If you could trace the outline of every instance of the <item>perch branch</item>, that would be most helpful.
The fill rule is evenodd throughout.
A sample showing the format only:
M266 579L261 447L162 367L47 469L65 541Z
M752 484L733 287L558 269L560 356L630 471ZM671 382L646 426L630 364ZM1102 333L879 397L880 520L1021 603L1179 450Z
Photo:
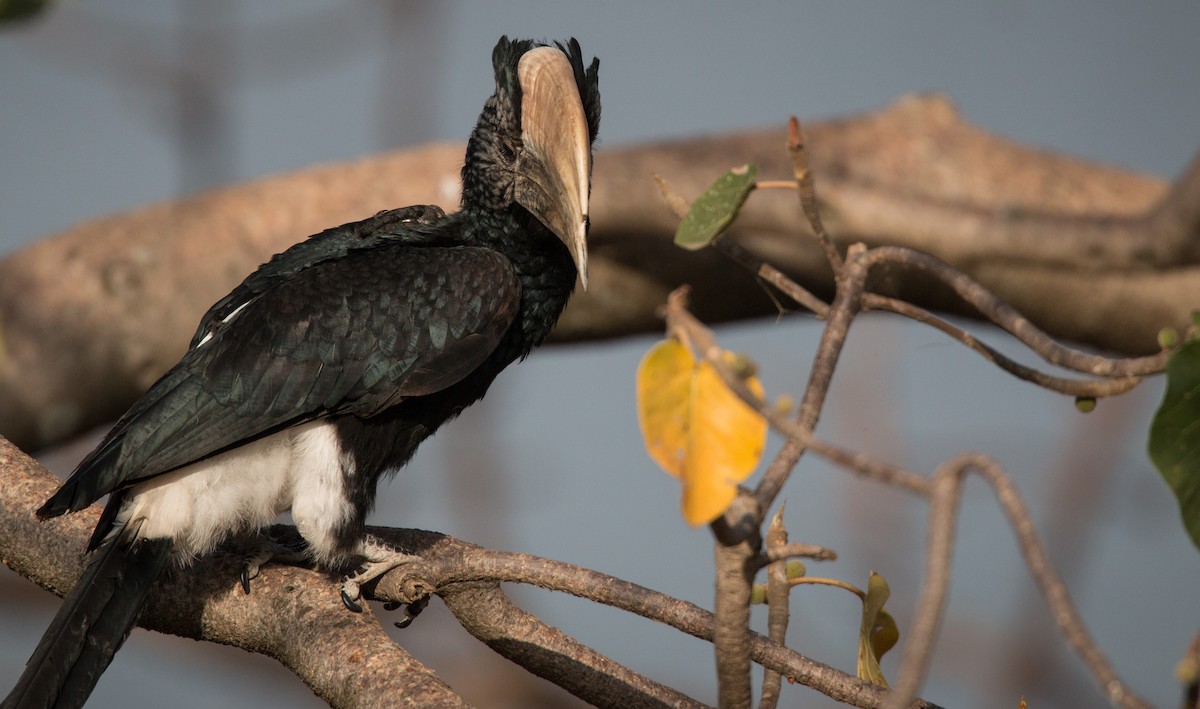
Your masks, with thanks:
M140 625L165 633L230 645L277 658L332 706L380 705L401 696L411 706L457 706L462 700L431 672L387 638L369 607L361 614L348 614L342 605L339 584L326 574L297 567L273 564L265 567L247 596L236 582L242 562L241 556L216 554L199 561L191 571L169 577L143 613ZM430 532L376 528L371 530L424 557L414 572L434 585L455 614L467 617L467 628L498 651L541 676L570 674L561 663L581 661L582 675L595 680L578 695L604 706L602 676L622 685L613 706L654 704L658 699L670 705L691 706L694 701L627 670L537 621L525 626L527 615L496 595L490 584L503 581L527 583L611 605L711 642L713 634L713 615L689 603L588 569L521 554L488 551ZM0 437L0 520L0 560L14 570L60 596L74 585L81 570L81 552L99 516L99 506L41 523L33 512L61 481ZM753 633L748 650L754 661L852 706L872 708L882 705L883 691ZM409 602L405 571L392 572L364 591L371 600ZM347 677L345 666L328 660L348 654L364 657ZM479 606L472 609L471 586L481 584ZM532 647L518 647L526 631ZM911 707L933 707L919 699Z

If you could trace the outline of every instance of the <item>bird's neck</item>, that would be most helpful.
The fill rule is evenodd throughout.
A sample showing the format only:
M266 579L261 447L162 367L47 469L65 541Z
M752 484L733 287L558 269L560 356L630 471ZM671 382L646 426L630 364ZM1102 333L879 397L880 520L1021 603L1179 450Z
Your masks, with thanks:
M566 246L538 220L520 206L501 211L485 210L473 211L466 203L463 207L465 241L497 250L509 259L522 285L521 330L521 357L544 340L554 325L574 290L578 272Z

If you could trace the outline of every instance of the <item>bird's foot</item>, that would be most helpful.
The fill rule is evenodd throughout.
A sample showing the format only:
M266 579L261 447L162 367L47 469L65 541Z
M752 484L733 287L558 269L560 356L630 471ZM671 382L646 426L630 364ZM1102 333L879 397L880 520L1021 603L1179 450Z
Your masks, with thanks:
M239 579L244 593L250 594L250 581L260 575L261 567L268 563L273 562L296 565L309 562L304 542L288 544L264 535L255 535L243 549L243 563Z
M346 608L354 612L361 612L361 587L370 582L399 567L419 561L420 557L406 553L376 537L369 535L363 541L360 553L366 561L353 573L342 579L341 599ZM413 579L410 583L406 583L407 596L414 599L409 602L390 602L384 605L386 610L393 610L405 606L405 618L395 623L397 627L403 628L408 626L428 603L431 590L423 580Z

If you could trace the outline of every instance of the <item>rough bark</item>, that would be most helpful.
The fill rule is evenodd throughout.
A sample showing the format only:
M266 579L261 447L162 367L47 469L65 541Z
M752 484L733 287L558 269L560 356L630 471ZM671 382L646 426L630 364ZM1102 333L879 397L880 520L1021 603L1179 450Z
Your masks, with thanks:
M218 555L205 558L187 571L170 574L151 597L139 624L153 630L230 645L273 657L297 674L315 692L334 707L408 706L466 706L459 696L430 670L390 640L368 607L361 615L345 612L336 584L330 578L306 569L274 565L253 583L254 592L244 595L236 581L239 567L234 557ZM99 516L100 506L44 522L37 521L33 511L53 492L61 481L0 437L0 477L5 481L0 500L0 562L60 596L75 584L82 570L81 552Z

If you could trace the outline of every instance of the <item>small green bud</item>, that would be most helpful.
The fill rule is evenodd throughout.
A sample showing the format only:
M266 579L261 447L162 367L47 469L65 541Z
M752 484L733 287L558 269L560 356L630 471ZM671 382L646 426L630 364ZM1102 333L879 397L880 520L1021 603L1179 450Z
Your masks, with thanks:
M1090 413L1096 408L1097 400L1095 397L1081 396L1075 398L1075 408L1081 413Z
M1160 348L1165 350L1174 348L1178 343L1179 337L1178 333L1175 329L1167 327L1159 330L1157 338Z

